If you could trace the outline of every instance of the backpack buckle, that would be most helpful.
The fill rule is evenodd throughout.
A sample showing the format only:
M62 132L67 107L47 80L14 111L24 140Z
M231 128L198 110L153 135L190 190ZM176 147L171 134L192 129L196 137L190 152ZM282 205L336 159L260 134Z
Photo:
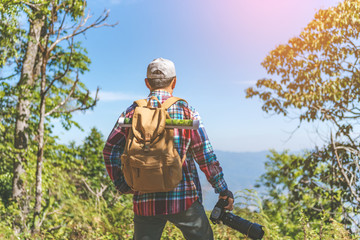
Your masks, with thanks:
M150 135L150 133L146 133L145 136L145 141L143 149L145 152L149 152L150 148L151 133Z
M149 152L150 148L150 144L146 144L145 142L143 149L145 152Z

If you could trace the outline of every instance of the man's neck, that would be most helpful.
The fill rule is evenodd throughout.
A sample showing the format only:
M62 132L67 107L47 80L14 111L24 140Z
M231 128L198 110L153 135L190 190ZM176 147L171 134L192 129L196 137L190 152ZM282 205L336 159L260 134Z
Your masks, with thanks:
M172 88L160 88L158 89L151 90L151 92L159 90L165 91L171 94L172 96L173 90Z

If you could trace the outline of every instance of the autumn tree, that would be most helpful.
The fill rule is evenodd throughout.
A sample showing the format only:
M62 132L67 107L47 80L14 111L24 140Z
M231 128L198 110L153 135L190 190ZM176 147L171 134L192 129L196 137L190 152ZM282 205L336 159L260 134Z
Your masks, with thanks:
M257 81L256 86L247 89L247 98L258 97L263 101L263 111L299 118L300 126L303 121L311 122L318 121L326 123L331 126L328 137L327 146L324 147L328 154L323 154L323 158L313 158L313 161L333 162L337 168L337 180L343 183L350 195L345 204L351 204L355 215L359 213L360 197L360 166L359 161L360 151L358 139L359 135L356 128L357 122L360 118L360 71L359 67L360 51L359 39L360 29L360 0L344 0L336 6L328 9L318 11L313 19L297 37L290 39L287 44L281 44L268 54L262 64L267 71L269 77ZM352 219L354 224L359 226L359 220L354 215Z

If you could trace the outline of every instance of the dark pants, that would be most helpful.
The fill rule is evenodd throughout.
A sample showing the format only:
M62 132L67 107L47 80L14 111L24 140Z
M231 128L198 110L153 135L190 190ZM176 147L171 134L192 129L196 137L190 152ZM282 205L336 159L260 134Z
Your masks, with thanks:
M189 209L185 211L181 212L177 214L166 215L150 216L144 216L134 215L134 240L160 240L163 230L167 221L169 221L181 230L186 240L213 240L213 233L208 219L205 213L204 208L198 201L195 201Z

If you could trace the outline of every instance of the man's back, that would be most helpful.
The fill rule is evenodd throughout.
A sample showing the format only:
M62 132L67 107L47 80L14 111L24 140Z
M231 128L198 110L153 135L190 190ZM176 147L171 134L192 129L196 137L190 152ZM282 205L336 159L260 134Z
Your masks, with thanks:
M133 194L134 224L134 239L139 240L152 239L160 239L164 227L167 221L174 223L182 232L186 239L206 240L213 239L213 233L204 209L201 203L202 199L201 188L195 162L206 176L216 193L220 193L219 198L226 198L230 204L224 208L232 211L233 203L233 195L228 189L218 162L198 113L184 101L178 101L167 109L170 119L188 119L200 121L199 129L195 130L174 128L174 135L173 139L174 147L181 159L185 158L182 168L182 179L176 187L166 192L141 193L130 188L126 182L122 170L126 171L126 168L121 169L121 157L124 152L125 144L129 136L129 128L122 127L117 123L109 136L103 152L106 168L118 191L124 194ZM157 107L158 102L162 103L171 96L176 84L175 66L170 60L159 58L154 60L148 65L145 83L151 92L147 98L156 97L158 101L150 99L151 107ZM120 118L132 118L137 104L133 103L126 111L121 114Z
M134 213L138 215L149 216L178 213L189 208L195 200L202 201L201 187L194 160L199 164L200 169L204 172L217 193L227 189L221 169L209 141L204 128L201 123L198 130L174 129L174 145L179 154L181 159L186 155L186 159L183 165L183 178L175 189L169 192L145 193L134 192ZM109 144L107 144L104 150L105 161L107 169L117 168L118 164L107 161L123 153L125 142L130 129L115 127L108 140ZM184 101L178 101L167 110L172 119L184 119L201 120L198 113ZM155 90L147 97L155 96L162 103L173 95L163 90ZM136 104L132 104L120 117L132 118ZM123 187L125 181L122 177L117 175L118 171L109 171L115 173L112 178L117 179L119 190ZM150 100L153 107L158 107L157 100ZM117 146L115 150L113 147L116 142Z

